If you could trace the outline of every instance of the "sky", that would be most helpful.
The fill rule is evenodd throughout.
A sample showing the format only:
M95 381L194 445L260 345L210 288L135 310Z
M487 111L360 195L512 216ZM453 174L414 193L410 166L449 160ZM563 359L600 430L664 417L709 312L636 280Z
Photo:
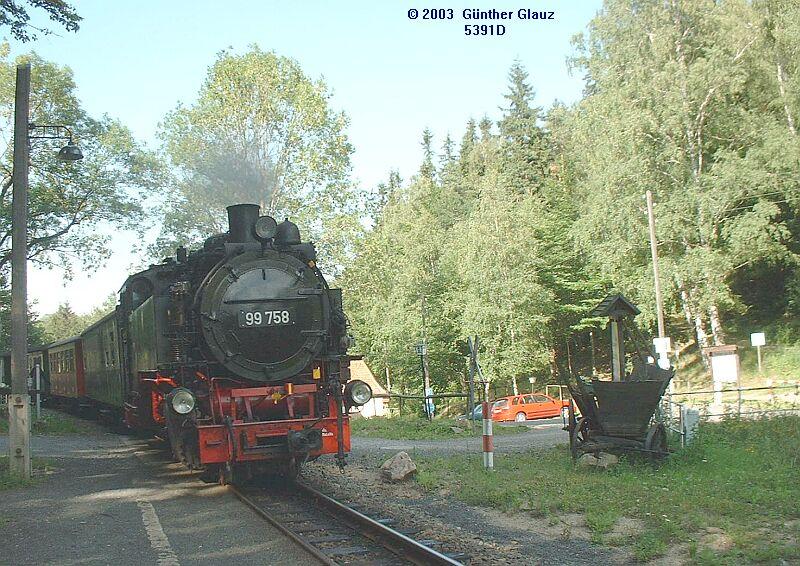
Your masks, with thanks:
M356 1L198 0L70 0L83 18L78 33L70 33L46 22L31 8L34 23L46 25L58 33L24 44L10 40L12 57L33 50L46 59L72 68L80 100L91 115L108 114L128 126L139 140L156 150L158 124L179 102L190 106L218 52L230 48L243 53L251 44L296 59L309 77L324 79L332 92L331 107L345 112L351 121L348 133L355 152L352 159L354 180L364 189L373 187L396 168L405 180L415 173L421 161L421 132L430 127L437 148L448 134L459 141L468 118L499 118L510 65L517 59L528 69L538 105L547 108L556 100L569 104L581 98L582 77L569 74L566 58L572 53L571 38L582 31L600 8L602 0L469 1L455 2ZM65 301L77 312L88 312L120 287L133 265L141 262L129 252L133 234L117 233L112 238L113 257L90 273L78 271L73 280L65 282L62 271L30 268L29 295L40 315L52 312ZM511 11L515 17L501 21L467 21L463 16L464 9ZM465 24L505 25L503 36L465 36ZM425 20L422 16L427 5L452 10L452 20ZM519 8L554 12L552 20L520 20L517 15ZM416 9L417 19L408 17Z

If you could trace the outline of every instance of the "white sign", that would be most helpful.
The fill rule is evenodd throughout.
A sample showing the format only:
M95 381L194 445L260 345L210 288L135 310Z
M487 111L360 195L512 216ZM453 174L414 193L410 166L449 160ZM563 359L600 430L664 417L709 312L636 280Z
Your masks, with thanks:
M667 354L671 349L671 339L668 337L663 337L661 338L654 338L653 343L656 353L661 354Z
M529 383L533 384L535 380L535 379L531 377L530 379L529 377Z
M765 346L766 342L765 341L765 333L761 332L757 333L752 333L750 337L751 341L751 345L754 347Z
M738 354L732 352L731 354L715 355L711 356L712 375L715 382L737 382L738 378Z

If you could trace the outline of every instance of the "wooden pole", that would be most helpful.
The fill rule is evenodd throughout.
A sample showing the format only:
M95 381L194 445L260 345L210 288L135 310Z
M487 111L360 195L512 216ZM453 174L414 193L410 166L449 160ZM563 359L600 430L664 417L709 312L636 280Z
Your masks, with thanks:
M666 337L662 297L660 283L655 226L652 192L649 189L646 193L651 252L654 276L654 286L655 290L658 326L659 337Z
M625 365L625 354L624 341L621 322L616 319L611 319L610 323L612 350L612 381L622 381L624 377Z
M27 63L17 66L16 76L12 208L12 242L11 319L11 395L9 404L9 470L12 475L25 478L31 477L30 441L30 398L27 386L27 228L29 145L28 133L31 66Z
M475 374L477 370L476 365L476 361L478 345L478 337L476 336L474 341L469 337L467 338L467 342L470 354L468 381L468 407L467 412L470 424L470 432L473 432L474 428L474 407L475 401L474 382Z

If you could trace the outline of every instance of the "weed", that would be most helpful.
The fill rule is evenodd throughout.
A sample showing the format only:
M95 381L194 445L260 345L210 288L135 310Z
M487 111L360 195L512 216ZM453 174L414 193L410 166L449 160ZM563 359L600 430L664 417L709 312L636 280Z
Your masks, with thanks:
M39 435L53 435L55 436L73 434L81 434L90 430L90 425L77 417L62 412L49 409L43 409L41 418L37 419L31 414L32 422L31 433ZM7 410L0 410L0 433L7 433L8 429L8 414Z
M396 416L394 417L378 417L354 419L351 423L351 431L354 436L369 437L403 440L427 440L465 438L482 434L480 423L477 422L471 434L469 422L443 418L435 418L431 421L415 416ZM493 431L495 435L513 434L528 431L527 427L521 426L495 426Z
M634 544L634 554L637 560L644 562L652 559L663 554L666 550L667 546L665 542L656 534L652 532L645 532L637 538Z
M0 459L0 491L28 487L37 483L41 475L45 472L54 468L54 461L47 458L32 458L32 466L34 473L34 477L29 479L12 476L9 472L8 457L3 455Z

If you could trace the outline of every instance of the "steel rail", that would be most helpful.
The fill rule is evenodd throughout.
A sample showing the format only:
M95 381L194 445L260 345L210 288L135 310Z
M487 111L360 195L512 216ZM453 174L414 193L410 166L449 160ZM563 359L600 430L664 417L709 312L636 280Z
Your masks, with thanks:
M264 519L286 536L320 563L326 566L336 566L337 564L317 548L309 543L296 533L287 528L286 526L245 495L233 485L228 485L229 490L241 501L258 515Z
M387 526L324 494L304 484L296 483L297 488L323 505L330 514L345 519L345 521L355 525L359 533L387 548L402 558L419 565L438 565L463 566L462 563L434 550Z

